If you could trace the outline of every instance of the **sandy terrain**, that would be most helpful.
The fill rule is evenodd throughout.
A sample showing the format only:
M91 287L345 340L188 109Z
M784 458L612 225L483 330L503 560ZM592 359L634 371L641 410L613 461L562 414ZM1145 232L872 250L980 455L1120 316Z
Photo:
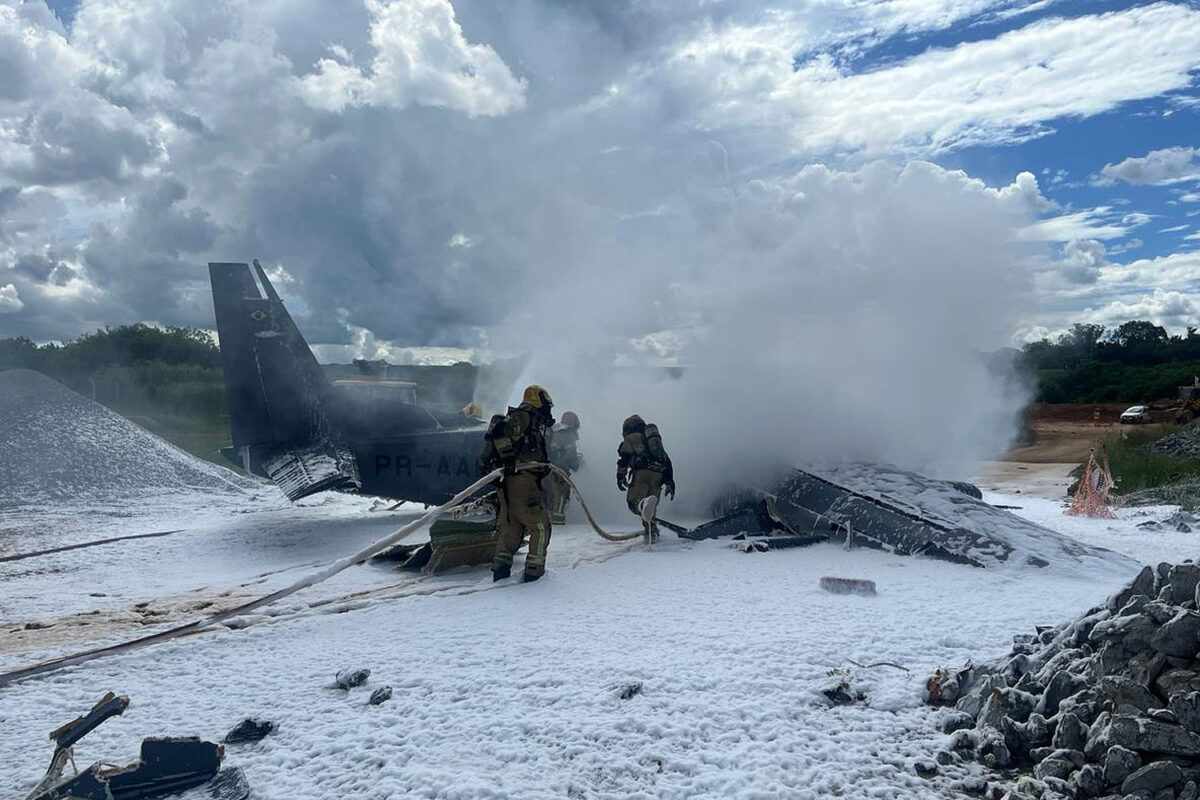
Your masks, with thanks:
M1072 480L1069 473L1087 459L1089 452L1107 437L1134 428L1116 421L1126 405L1035 406L1031 412L1031 424L1035 440L1033 444L1014 447L994 461L984 463L974 481L983 489L1010 494L1021 494L1056 499L1063 499ZM1163 427L1155 423L1152 428Z
M1052 499L1065 499L1067 489L1073 479L1068 474L1078 466L1078 462L1054 463L1030 463L1010 461L993 461L984 463L972 481L984 490L1006 494L1021 495Z

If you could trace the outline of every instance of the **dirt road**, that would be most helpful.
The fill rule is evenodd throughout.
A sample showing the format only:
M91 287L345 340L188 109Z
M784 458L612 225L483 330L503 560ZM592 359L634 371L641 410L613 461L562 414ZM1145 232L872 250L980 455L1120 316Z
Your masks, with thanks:
M1069 473L1088 458L1089 452L1109 436L1131 430L1132 426L1119 424L1117 420L1125 405L1097 404L1093 405L1038 405L1031 410L1030 421L1034 437L1034 443L1012 448L994 461L983 464L975 482L983 488L1000 492L1063 499L1072 480ZM1155 424L1147 427L1158 428L1163 427Z

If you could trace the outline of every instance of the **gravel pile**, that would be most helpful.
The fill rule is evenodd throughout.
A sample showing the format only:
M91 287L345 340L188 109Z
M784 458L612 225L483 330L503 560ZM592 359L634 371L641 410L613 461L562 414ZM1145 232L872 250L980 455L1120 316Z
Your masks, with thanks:
M1152 452L1184 458L1200 459L1200 422L1193 422L1168 435L1154 442L1151 446Z
M152 492L159 494L172 492L241 493L253 491L257 485L231 471L196 458L143 429L132 422L42 374L27 370L0 371L0 508L60 500L111 502Z
M1003 661L978 667L970 666L954 674L939 673L929 680L930 702L954 707L942 717L943 730L951 735L951 748L938 756L944 765L971 758L993 770L993 781L976 786L976 792L998 798L1104 798L1108 800L1197 800L1200 796L1200 642L1200 565L1189 562L1146 567L1129 586L1080 618L1066 624L1015 637L1011 655Z

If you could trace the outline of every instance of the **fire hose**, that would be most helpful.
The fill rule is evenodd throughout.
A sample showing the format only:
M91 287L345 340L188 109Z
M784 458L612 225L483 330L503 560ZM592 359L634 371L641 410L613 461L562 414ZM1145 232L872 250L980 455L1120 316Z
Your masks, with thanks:
M445 504L430 509L422 516L374 542L358 552L333 562L287 586L234 607L220 611L204 618L132 640L50 659L25 667L0 674L0 688L23 680L108 656L133 651L149 645L197 633L211 626L272 604L294 593L322 582L356 564L364 562L394 545L433 521L468 501L473 494L503 478L503 471L497 468L461 491ZM624 542L643 536L643 530L626 533L609 533L597 523L567 471L553 464L529 463L518 466L518 471L547 468L567 482L574 490L591 528L608 542Z

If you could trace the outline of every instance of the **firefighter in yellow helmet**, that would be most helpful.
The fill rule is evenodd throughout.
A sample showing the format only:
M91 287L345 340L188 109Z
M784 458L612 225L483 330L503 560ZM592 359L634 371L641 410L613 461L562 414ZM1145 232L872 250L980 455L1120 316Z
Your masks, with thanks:
M663 445L661 436L656 425L646 423L639 415L633 415L624 420L622 441L618 449L617 474L617 487L626 493L628 508L642 519L646 542L651 543L657 539L658 529L655 516L661 493L664 489L671 500L676 496L672 462Z
M560 423L553 428L549 442L549 452L551 463L571 473L577 472L582 465L583 460L578 448L580 420L575 412L567 411L562 416ZM552 473L549 479L549 505L553 524L566 524L566 510L571 494L571 485L557 473Z
M498 538L493 564L493 580L510 577L514 555L528 535L529 546L524 568L524 581L535 581L544 574L547 550L551 534L551 523L547 508L544 484L549 473L547 467L521 468L528 464L548 463L547 434L554 424L551 396L541 386L531 385L525 389L520 406L509 408L506 414L493 416L488 428L480 461L481 473L503 467L503 478L498 492L500 503L497 522Z

